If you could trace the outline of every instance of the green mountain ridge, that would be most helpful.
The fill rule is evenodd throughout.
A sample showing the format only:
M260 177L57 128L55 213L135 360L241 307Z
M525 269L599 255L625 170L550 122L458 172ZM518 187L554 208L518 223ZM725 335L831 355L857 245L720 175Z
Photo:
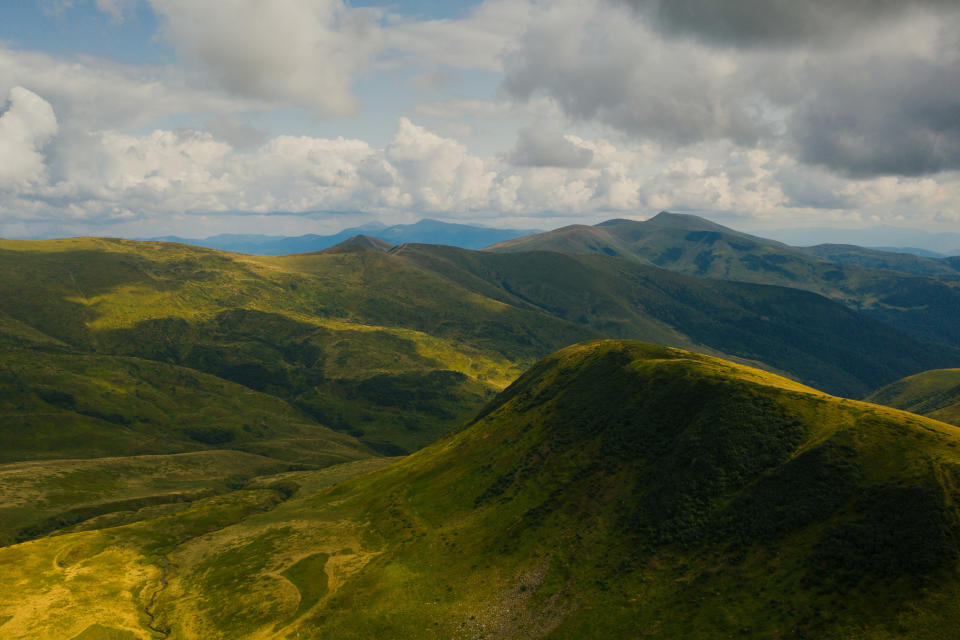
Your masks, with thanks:
M504 254L477 252L427 245L405 245L396 249L394 255L413 261L473 291L504 302L547 311L566 320L587 325L603 335L616 338L640 338L671 346L696 349L769 367L838 394L861 395L872 387L866 380L889 378L893 368L911 369L913 365L901 358L941 359L945 362L957 362L957 351L920 344L867 317L856 314L819 296L783 287L713 281L613 257L541 251ZM912 343L914 347L891 349L892 345Z
M960 426L960 369L945 369L923 372L892 383L870 394L865 400L901 409Z
M814 292L872 316L921 340L951 345L960 344L960 325L952 321L960 312L960 282L956 281L957 260L946 258L929 263L924 259L862 249L839 251L829 247L799 248L737 231L695 216L663 212L647 221L617 220L587 228L568 228L502 242L485 249L494 252L519 252L531 250L547 250L574 253L602 253L636 261L645 261L666 269L714 279L778 285Z
M390 248L362 237L322 252L276 257L250 257L182 245L89 238L39 242L0 241L0 301L0 349L42 350L44 362L86 356L140 358L202 372L284 400L302 414L302 424L318 423L354 437L381 454L396 455L422 448L465 420L538 358L574 342L603 337L639 339L708 352L771 368L836 393L855 396L916 371L953 365L960 360L958 348L925 344L814 295L785 288L710 281L612 257L537 252L505 255L430 245L405 244ZM185 450L163 446L126 453L166 453ZM116 410L83 408L109 417ZM71 417L85 424L97 416Z
M145 639L161 634L173 638L619 638L642 632L652 638L776 637L939 638L958 625L960 522L956 508L960 428L881 406L836 398L767 372L691 352L636 342L600 341L571 346L539 362L460 430L407 458L365 474L357 466L283 474L277 478L305 486L284 501L262 483L194 503L186 510L109 528L71 532L0 549L0 633L12 639L112 632Z

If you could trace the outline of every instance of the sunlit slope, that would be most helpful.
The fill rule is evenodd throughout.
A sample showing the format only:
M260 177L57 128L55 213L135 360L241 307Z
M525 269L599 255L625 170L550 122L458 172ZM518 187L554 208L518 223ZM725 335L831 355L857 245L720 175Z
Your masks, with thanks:
M916 372L923 362L938 362L944 367L960 361L960 350L925 345L879 322L819 296L789 288L712 280L680 274L632 261L597 255L577 255L543 251L501 254L427 245L406 245L397 249L395 254L434 271L471 290L508 303L542 310L570 321L585 324L608 337L638 339L702 351L712 348L716 353L761 363L835 394L858 396L896 377L895 371Z
M4 301L0 337L5 343L45 340L82 351L143 357L190 367L284 398L320 422L351 433L385 452L419 449L467 417L523 370L520 365L561 346L596 334L587 329L527 310L519 310L457 288L433 274L405 265L377 251L357 247L303 256L252 258L181 245L84 238L41 242L0 241L0 300Z
M898 408L946 422L960 425L960 368L928 371L908 377L881 388L867 397L867 401Z
M50 460L0 464L0 547L66 530L103 528L184 510L194 501L237 489L253 478L290 470L296 465L239 451L213 450L193 453L65 460Z
M698 354L635 342L602 341L573 346L539 362L459 432L393 465L324 490L317 471L282 475L311 485L284 502L259 485L193 505L188 511L105 530L67 534L0 549L0 618L4 637L73 637L87 629L111 628L149 639L151 627L175 638L624 638L643 630L648 637L735 637L941 638L960 623L956 486L960 470L960 430L944 423L883 407L828 396L773 374ZM271 510L259 513L247 506L255 502Z
M887 261L855 257L879 253L854 247L851 251L836 251L829 248L799 248L737 231L695 216L663 212L647 221L613 220L593 226L577 226L511 240L487 248L493 252L520 252L532 250L546 250L580 254L604 254L649 263L678 272L710 278L783 286L815 292L873 316L922 340L960 346L960 325L954 321L960 312L960 284L953 259L933 261L937 268L925 268L915 260L893 254L885 256ZM932 275L949 275L938 279Z
M199 370L284 399L320 423L355 436L383 454L397 454L423 447L469 417L537 358L574 342L603 337L639 339L753 361L831 392L855 396L916 371L956 365L960 350L924 344L823 298L787 288L705 280L614 257L541 252L498 254L427 245L405 245L389 250L352 243L319 253L277 257L241 256L181 245L102 239L73 239L41 242L0 241L1 344L30 344L30 348L141 357Z

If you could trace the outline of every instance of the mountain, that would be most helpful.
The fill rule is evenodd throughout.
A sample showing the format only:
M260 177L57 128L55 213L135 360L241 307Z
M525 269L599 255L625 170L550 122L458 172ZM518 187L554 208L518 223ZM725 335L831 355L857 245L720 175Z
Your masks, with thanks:
M466 418L523 370L522 366L554 349L596 335L588 329L533 311L510 308L449 285L447 281L378 251L359 246L345 247L327 253L280 257L249 258L181 245L98 239L75 239L38 242L0 241L0 297L14 341L31 332L73 353L143 358L203 372L285 400L316 422L351 434L384 453L398 453L422 447Z
M667 345L704 350L765 365L838 394L861 395L872 387L864 386L865 380L888 378L894 369L911 369L916 359L958 362L958 352L950 347L932 348L818 295L786 288L717 281L675 273L646 264L602 255L581 255L546 252L500 254L424 245L403 245L393 254L427 268L474 292L513 305L546 311L563 319L590 327L604 336L650 340ZM903 339L914 345L906 349Z
M0 348L44 352L37 360L66 370L95 355L129 378L132 358L169 366L171 380L194 372L216 377L223 391L227 381L283 401L308 429L291 431L300 439L323 426L354 437L380 454L395 455L423 448L468 418L538 358L574 342L603 337L642 339L703 351L769 367L834 393L858 396L908 374L960 363L958 349L927 344L821 297L788 288L717 282L611 257L537 252L505 255L431 245L404 244L394 248L363 238L320 252L277 257L242 256L176 244L83 238L43 242L0 241ZM61 390L79 399L77 405L138 424L158 411L111 401L109 411L92 408L96 384ZM187 450L167 447L107 452L103 455L160 454ZM176 393L167 396L164 421L177 423ZM17 392L11 403L34 403L34 394ZM229 429L239 443L247 437L234 428L249 422L238 418ZM93 417L71 417L87 425Z
M422 219L416 223L387 226L378 223L347 229L332 235L319 235L311 234L293 237L258 235L222 234L202 239L191 239L169 236L150 239L160 241L174 242L238 253L264 255L283 255L319 251L336 245L357 235L366 235L394 244L412 242L448 245L472 249L479 249L488 245L537 232L533 230L503 229L443 222L430 219Z
M841 229L830 227L816 227L770 230L764 231L764 235L773 239L796 246L807 246L826 243L848 244L873 247L913 247L950 256L960 256L960 233L924 230L884 225L858 229Z
M902 252L886 251L849 245L824 244L803 248L804 252L821 259L836 263L858 265L872 269L891 270L907 273L955 279L960 278L960 257L925 257Z
M876 250L897 253L902 253L914 255L919 257L932 258L941 258L960 255L960 252L949 252L943 253L912 247L868 247Z
M635 342L599 341L569 347L535 365L460 430L428 448L377 470L356 466L280 474L154 517L141 513L126 524L99 529L95 523L0 550L0 631L11 640L40 637L307 638L622 638L642 633L651 638L707 637L936 638L957 627L956 597L960 591L960 519L954 496L960 460L960 430L944 423L880 406L835 398L767 372L698 354Z
M960 425L960 368L929 371L907 377L884 387L867 396L866 400L923 415L953 424Z
M519 252L531 250L545 250L580 253L601 253L702 277L776 285L806 290L825 296L890 324L922 340L960 346L960 324L953 321L960 313L960 283L953 277L933 277L889 270L928 264L925 260L899 256L880 256L887 264L886 270L829 260L816 254L819 249L835 257L840 253L829 248L808 250L739 232L695 216L662 212L648 221L612 220L594 227L568 228L504 242L487 248L492 252ZM956 274L956 259L943 259L937 268L938 273ZM849 260L878 263L877 253L859 249L856 257Z

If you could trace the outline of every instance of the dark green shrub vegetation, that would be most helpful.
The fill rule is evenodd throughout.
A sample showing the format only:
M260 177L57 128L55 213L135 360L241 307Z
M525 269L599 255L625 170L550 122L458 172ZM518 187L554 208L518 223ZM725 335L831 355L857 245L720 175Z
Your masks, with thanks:
M904 576L927 577L938 569L956 566L960 541L960 529L956 514L946 503L942 490L934 484L914 485L885 484L865 487L856 497L853 510L856 515L830 529L815 547L810 557L811 568L810 581L817 582L832 580L849 587L880 581L892 581Z

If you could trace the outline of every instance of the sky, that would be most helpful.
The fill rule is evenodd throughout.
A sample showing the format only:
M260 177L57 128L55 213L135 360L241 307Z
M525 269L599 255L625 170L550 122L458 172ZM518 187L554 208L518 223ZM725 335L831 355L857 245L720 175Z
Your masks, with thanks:
M662 210L698 213L744 230L887 225L960 232L960 2L953 0L358 0L25 0L0 3L0 237L85 235L202 237L219 233L324 234L369 222L408 223L425 217L491 226L546 229L619 217L644 219Z

